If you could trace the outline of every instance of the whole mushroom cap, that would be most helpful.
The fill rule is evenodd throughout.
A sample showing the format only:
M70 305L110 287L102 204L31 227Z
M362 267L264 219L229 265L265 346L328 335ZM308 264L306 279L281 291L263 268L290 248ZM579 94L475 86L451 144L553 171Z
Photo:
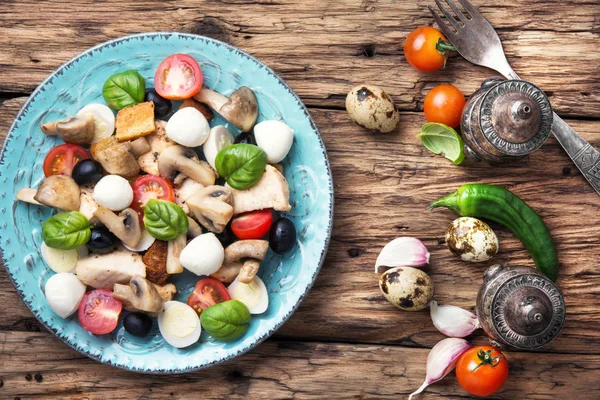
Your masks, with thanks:
M400 115L393 101L387 93L381 88L376 86L363 84L355 87L349 92L346 98L346 108L352 120L359 125L369 129L384 133L392 131L397 127L400 119Z

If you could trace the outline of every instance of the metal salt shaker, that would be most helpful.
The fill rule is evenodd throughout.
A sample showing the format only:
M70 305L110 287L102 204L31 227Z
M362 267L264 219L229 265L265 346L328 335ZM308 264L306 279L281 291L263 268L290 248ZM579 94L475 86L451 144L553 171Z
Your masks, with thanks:
M505 80L501 78L489 78L484 81L478 91L471 96L464 108L461 121L462 136L465 143L465 152L469 158L494 163L504 162L527 155L542 146L551 133L553 115L550 103L543 91L536 86L528 82L519 80Z
M526 350L532 350L543 346L558 336L565 322L565 307L564 298L560 290L552 281L536 270L528 267L514 267L506 268L500 265L494 265L485 272L483 283L478 293L476 310L479 321L486 334L490 337L495 345L501 348L511 347Z

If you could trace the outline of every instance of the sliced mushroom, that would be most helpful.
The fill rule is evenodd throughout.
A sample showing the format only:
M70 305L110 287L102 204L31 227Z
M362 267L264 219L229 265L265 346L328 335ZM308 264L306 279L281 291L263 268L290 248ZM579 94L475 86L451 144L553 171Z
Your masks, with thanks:
M250 131L255 124L258 116L258 103L254 92L246 86L242 86L232 93L229 98L209 89L203 87L193 98L202 103L206 104L235 126L245 132Z
M142 156L142 155L151 151L151 149L150 145L145 137L141 137L137 139L132 141L131 142L131 149L133 154L136 158Z
M202 234L202 230L201 228L195 220L188 216L188 228L187 237L188 239L192 239Z
M154 313L157 312L161 312L163 308L163 300L159 293L151 282L144 278L136 275L130 281L128 285L119 284L115 284L113 288L113 298L122 302L127 303L137 310Z
M189 207L187 205L186 200L194 195L198 191L203 189L205 187L203 185L195 181L190 178L186 178L180 185L174 187L175 203L181 207L188 216L190 213Z
M80 189L76 182L70 177L63 175L51 175L43 181L37 190L34 200L42 204L64 210L75 211L79 210L80 204Z
M117 215L114 212L103 206L99 206L93 215L97 218L116 236L125 244L130 247L136 247L141 238L141 229L138 215L136 211L130 208L126 208Z
M192 196L185 201L191 212L200 224L210 231L216 233L221 233L232 218L233 214L233 208L230 203L232 195L230 189L222 186L214 185L202 189L198 191Z
M51 122L41 125L41 129L43 133L49 136L59 135L65 142L79 144L90 144L94 138L95 127L93 115L89 114L78 116L74 116L58 121Z
M260 263L266 255L268 248L268 241L264 240L240 240L229 245L225 250L225 256L223 264L221 268L210 276L225 283L231 283L239 275L240 282L247 283L251 282L259 269Z
M142 261L142 257L137 253L123 249L119 249L110 253L104 254L94 254L79 260L76 267L76 273L78 278L86 285L98 288L112 289L116 283L127 284L136 274L145 278L146 272L146 267Z
M37 189L33 188L22 188L17 192L16 196L17 200L37 205L44 206L44 204L42 204L35 200L34 198L37 193Z
M270 165L266 165L265 171L257 184L246 190L240 190L232 189L232 203L234 210L234 215L250 211L272 208L278 211L290 211L291 207L289 200L289 184L283 175L274 167Z
M174 240L168 242L168 247L166 267L166 272L169 274L177 274L183 272L183 267L180 261L180 256L182 251L185 247L187 243L187 234L182 234Z
M92 144L90 148L90 153L94 159L101 163L102 167L110 174L119 175L127 178L135 176L139 173L140 168L138 162L135 157L130 142L119 142L114 136L110 136L100 141Z
M170 180L176 184L181 183L183 179L182 175L186 176L199 183L205 186L213 185L216 179L216 174L206 162L199 160L197 155L193 149L178 145L174 145L163 150L159 156L158 161L158 166L159 172L162 177Z

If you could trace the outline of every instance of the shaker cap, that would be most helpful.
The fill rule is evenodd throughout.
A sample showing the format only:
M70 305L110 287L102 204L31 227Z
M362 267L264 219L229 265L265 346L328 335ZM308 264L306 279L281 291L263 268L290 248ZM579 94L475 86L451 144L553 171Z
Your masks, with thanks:
M541 347L556 337L563 327L565 319L565 306L563 297L556 285L546 277L536 273L527 273L513 276L506 280L498 289L492 302L491 309L492 319L495 330L502 340L514 347L519 348L531 349Z
M510 156L522 156L532 152L542 146L550 134L551 130L553 115L549 100L541 89L529 82L518 80L506 80L497 84L486 93L480 105L480 121L483 134L492 146L499 151Z

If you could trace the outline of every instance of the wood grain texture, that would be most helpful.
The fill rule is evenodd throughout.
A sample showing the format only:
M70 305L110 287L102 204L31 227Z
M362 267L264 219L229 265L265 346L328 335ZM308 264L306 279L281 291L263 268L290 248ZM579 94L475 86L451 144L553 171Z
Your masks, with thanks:
M435 83L452 82L467 94L474 92L483 78L494 74L489 70L471 65L458 57L449 61L446 70L424 75L407 66L401 46L407 34L416 26L433 23L426 6L432 1L351 0L301 1L288 0L244 1L240 0L201 2L195 0L123 2L119 0L95 1L52 1L22 0L15 2L2 2L0 16L0 92L29 93L55 68L80 52L103 41L128 34L153 31L181 31L211 36L240 47L275 69L308 105L343 107L345 94L356 84L366 82L386 88L403 111L421 109L423 97ZM516 71L524 78L535 82L547 92L556 111L565 116L600 117L600 83L597 78L600 68L600 53L596 51L600 33L598 2L589 0L562 2L552 0L481 2L481 11L498 29L508 57Z
M561 267L559 283L567 303L567 322L560 337L537 353L508 352L512 377L495 399L600 399L600 311L596 305L600 290L600 205L598 198L553 138L540 150L521 162L499 167L476 165L457 167L424 149L415 137L423 120L421 112L424 95L436 84L450 81L469 96L491 72L453 56L445 70L425 75L408 67L400 45L412 28L432 22L426 7L432 0L303 0L173 0L163 1L23 0L0 3L0 134L2 141L10 124L29 93L59 65L84 50L106 40L128 34L161 30L197 33L223 40L252 54L277 71L310 108L328 150L335 183L335 219L332 241L324 267L308 297L290 320L272 338L247 355L207 371L171 377L137 375L101 365L72 350L42 328L15 293L4 270L0 274L0 398L145 398L154 399L177 398L404 398L423 382L427 350L444 337L432 326L428 311L410 313L398 311L380 295L372 265L385 242L402 235L421 237L432 252L432 264L425 269L435 282L437 302L473 309L483 272L490 264L533 265L528 254L509 231L493 224L501 245L500 255L487 264L466 264L453 257L442 242L446 227L455 216L446 211L426 212L428 203L470 181L507 185L541 214L557 242ZM596 0L501 0L481 3L480 10L496 26L514 70L545 89L556 111L593 145L600 148L600 53L596 52L600 31L600 9ZM391 134L377 136L351 124L343 108L345 96L351 86L365 82L380 85L392 95L402 112L401 126ZM469 398L451 376L429 388L422 399ZM471 343L486 344L486 338L478 333ZM39 372L43 378L40 383L32 376Z
M213 399L403 399L420 386L425 376L425 360L429 350L375 345L319 344L295 342L268 341L252 352L226 364L203 371L183 375L165 376L142 375L114 369L97 363L59 344L56 338L44 333L0 332L0 341L3 357L0 372L4 385L0 390L0 396L7 398L18 396L24 399L35 398L41 399L65 397L92 399L188 399L192 398ZM493 399L568 399L573 392L581 393L583 399L600 398L600 384L597 380L598 355L582 355L575 358L567 354L542 354L535 357L518 353L507 353L513 376L499 394L489 397ZM462 390L452 375L427 389L418 399L437 399L448 393L455 394L452 398L475 399ZM35 347L38 352L32 353L27 347ZM26 374L35 377L28 381Z

